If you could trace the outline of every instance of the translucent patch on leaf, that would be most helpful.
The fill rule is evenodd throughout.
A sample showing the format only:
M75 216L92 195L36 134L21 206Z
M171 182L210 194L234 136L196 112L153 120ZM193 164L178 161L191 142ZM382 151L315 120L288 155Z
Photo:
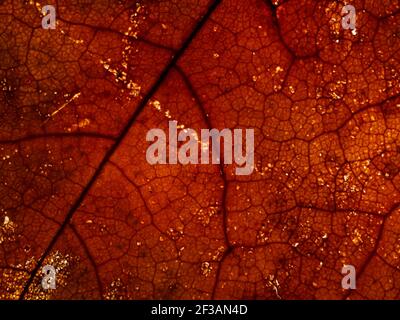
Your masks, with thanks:
M1 223L0 224L0 244L1 244L7 241L15 241L15 232L17 225L12 221L11 220L9 216L5 215L3 218L3 222Z
M144 11L144 7L140 2L136 2L136 7L135 11L131 14L130 19L131 24L132 24L125 33L125 35L137 39L138 33L138 29L140 24L141 16L140 18L140 13Z
M213 267L211 266L209 262L203 262L201 265L201 274L206 277L209 276L212 271Z
M265 277L266 283L266 287L269 287L273 289L275 293L276 296L280 299L282 299L280 295L279 296L279 291L280 285L278 279L273 275L267 275L269 276Z
M125 287L121 279L117 278L116 280L112 281L105 291L104 299L109 300L116 300L129 299L126 292Z
M91 123L90 119L86 118L84 119L79 121L78 124L73 124L72 127L68 128L67 131L70 132L87 127Z
M75 93L72 97L68 99L60 106L53 112L52 113L47 115L47 119L45 120L44 124L48 122L49 120L55 116L60 112L72 102L80 97L81 93L79 92L77 93Z
M163 109L160 102L157 100L152 100L148 103L158 111L164 114L164 116L168 119L172 119L172 118L171 114L169 110L163 110ZM183 125L177 125L177 129L183 129L186 127Z
M200 221L201 222L203 226L207 226L209 224L212 217L213 216L217 213L218 213L219 207L217 206L211 206L205 209L202 208L196 211L195 215L197 216L199 222Z
M111 67L111 59L103 60L99 60L105 70L112 74L115 78L115 83L121 83L124 85L124 89L122 89L122 92L127 91L130 97L134 97L135 98L140 96L141 88L139 84L128 78L128 61L124 59L128 56L123 54L124 60L121 65L121 67Z
M109 59L106 61L101 60L100 62L106 70L114 75L116 83L123 83L124 87L120 92L128 91L128 99L130 100L131 97L135 98L140 97L141 89L140 84L134 81L128 77L128 72L130 63L129 59L133 56L132 51L133 49L138 50L132 44L132 38L137 39L139 30L140 21L145 19L145 16L140 15L144 10L143 5L138 2L136 2L134 11L130 17L130 22L131 24L124 33L125 36L122 40L124 47L122 51L122 61L119 65L115 67L111 67L111 60Z

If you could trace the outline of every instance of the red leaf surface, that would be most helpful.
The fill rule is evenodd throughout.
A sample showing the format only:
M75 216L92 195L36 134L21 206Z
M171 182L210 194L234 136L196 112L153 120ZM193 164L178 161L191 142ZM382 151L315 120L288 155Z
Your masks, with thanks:
M357 13L357 34L340 27L342 2L294 0L285 1L237 0L211 1L202 0L134 1L81 0L41 1L0 0L0 247L0 299L262 299L395 299L400 297L400 144L399 140L400 120L400 6L398 1L352 1ZM255 128L255 169L250 176L235 176L233 165L149 165L146 160L146 132L153 128L167 129L169 119L191 128ZM41 29L41 7L48 4L57 5L57 29ZM357 290L341 289L342 265L353 264L357 271ZM43 265L53 265L57 271L57 290L44 290L41 286Z

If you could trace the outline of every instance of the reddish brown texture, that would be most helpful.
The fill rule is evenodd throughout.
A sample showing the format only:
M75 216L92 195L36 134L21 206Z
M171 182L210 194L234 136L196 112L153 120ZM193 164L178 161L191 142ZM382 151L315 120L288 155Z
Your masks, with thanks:
M353 1L357 14L357 35L341 28L342 1L230 1L133 1L79 0L57 1L58 24L56 30L41 29L40 6L52 3L6 0L0 3L0 299L290 299L398 299L400 295L400 144L399 140L400 120L400 17L398 1ZM250 176L236 176L233 165L151 165L146 162L146 132L153 127L167 130L169 119L191 128L255 128L255 169ZM40 287L42 265L53 264L58 270L56 291L45 291ZM353 264L357 271L357 290L349 291L341 289L342 264Z

